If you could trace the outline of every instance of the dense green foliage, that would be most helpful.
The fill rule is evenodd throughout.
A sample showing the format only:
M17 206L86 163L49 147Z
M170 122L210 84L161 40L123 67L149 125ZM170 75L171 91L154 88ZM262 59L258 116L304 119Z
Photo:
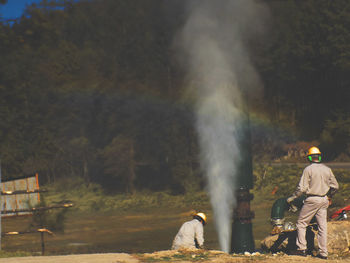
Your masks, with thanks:
M186 74L179 65L173 43L174 37L185 22L185 0L170 1L154 0L101 0L91 1L56 0L30 6L25 15L13 23L1 22L0 27L0 147L2 170L5 179L38 172L42 180L49 183L64 178L83 178L83 184L100 183L105 189L133 193L137 190L168 190L172 193L190 193L202 188L204 184L199 170L197 138L193 126L192 106L183 100ZM319 141L332 159L343 153L346 158L350 153L349 127L350 113L348 101L350 78L350 2L345 0L333 1L265 1L272 12L265 39L247 44L251 49L252 57L264 85L264 99L261 103L252 105L252 128L254 157L261 159L277 158L286 154L285 144L293 144L299 139ZM287 189L288 182L280 182L281 189ZM262 117L266 122L258 122Z
M350 6L347 0L333 1L323 1L311 0L309 1L272 1L271 5L272 19L271 36L274 40L263 42L269 45L269 56L260 62L263 67L259 66L266 84L266 96L271 97L274 105L271 109L278 119L290 115L289 120L295 121L298 126L309 130L308 136L316 136L323 127L325 118L331 118L332 110L345 110L349 115L349 107L347 100L350 94L348 87L350 80L348 72L350 68L350 33L349 29L350 17Z

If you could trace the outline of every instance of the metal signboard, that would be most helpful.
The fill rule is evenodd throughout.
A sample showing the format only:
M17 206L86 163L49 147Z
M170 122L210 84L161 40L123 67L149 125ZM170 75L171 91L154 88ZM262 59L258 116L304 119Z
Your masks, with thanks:
M38 175L36 174L35 176L18 179L15 180L5 181L1 183L2 191L2 210L3 217L13 216L24 215L32 214L32 212L22 210L29 210L35 207L39 204L40 200L39 190Z

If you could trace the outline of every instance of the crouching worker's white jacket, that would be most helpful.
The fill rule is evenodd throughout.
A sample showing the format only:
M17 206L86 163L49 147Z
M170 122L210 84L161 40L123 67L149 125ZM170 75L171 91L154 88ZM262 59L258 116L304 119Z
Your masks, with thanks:
M189 248L196 248L195 239L196 239L199 246L199 247L203 247L204 242L203 231L203 227L202 223L198 220L196 218L192 220L184 223L181 227L174 239L172 246L172 249Z

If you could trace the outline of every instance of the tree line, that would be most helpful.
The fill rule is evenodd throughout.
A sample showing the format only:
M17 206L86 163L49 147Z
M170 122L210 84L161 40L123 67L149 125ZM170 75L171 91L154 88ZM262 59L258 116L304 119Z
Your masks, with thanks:
M191 104L182 98L186 87L186 74L177 59L173 44L174 38L186 21L185 0L172 1L112 0L86 1L60 0L52 1L44 0L39 4L28 6L23 16L15 21L1 20L0 29L0 147L2 171L5 178L14 178L23 174L39 173L43 181L50 183L63 178L81 177L87 185L92 181L100 183L107 189L132 193L139 189L161 190L168 189L176 193L192 191L204 186L198 161L198 147ZM270 11L270 16L264 39L248 45L264 86L264 94L260 102L252 106L252 128L254 158L258 160L270 160L284 154L284 145L303 140L317 140L333 159L339 157L348 158L350 151L349 81L350 57L350 4L347 0L329 1L264 0ZM258 122L263 117L266 121Z

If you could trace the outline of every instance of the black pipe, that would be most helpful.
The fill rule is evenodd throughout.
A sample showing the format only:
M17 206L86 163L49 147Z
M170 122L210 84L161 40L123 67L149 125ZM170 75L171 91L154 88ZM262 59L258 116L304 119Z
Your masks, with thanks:
M238 169L238 177L235 183L236 187L235 196L236 196L237 204L234 208L231 241L231 253L236 253L253 252L255 249L255 245L252 228L252 220L254 217L254 213L250 209L250 202L253 198L253 194L249 192L253 187L253 179L251 145L251 138L249 118L247 113L242 120L238 133L236 137L240 138L239 142L240 158Z

